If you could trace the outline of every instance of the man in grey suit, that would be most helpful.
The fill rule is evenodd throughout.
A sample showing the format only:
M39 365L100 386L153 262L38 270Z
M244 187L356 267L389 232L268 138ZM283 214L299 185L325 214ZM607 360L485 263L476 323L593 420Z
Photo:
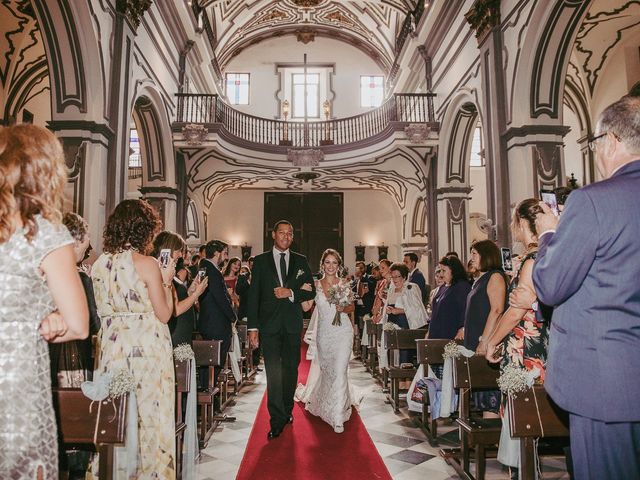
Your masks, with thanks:
M555 307L552 319L545 387L556 403L570 413L571 448L576 479L640 479L640 293L640 131L640 98L624 97L602 112L589 147L596 152L597 166L603 180L572 192L559 221L545 204L541 204L544 213L537 216L536 224L539 234L539 252L533 269L533 279L538 299L545 304Z

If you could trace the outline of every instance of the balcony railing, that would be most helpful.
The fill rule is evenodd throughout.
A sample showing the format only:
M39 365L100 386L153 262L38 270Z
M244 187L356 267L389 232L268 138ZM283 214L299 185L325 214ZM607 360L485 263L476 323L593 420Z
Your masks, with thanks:
M364 141L381 133L391 127L391 122L423 123L434 122L434 118L429 118L428 98L434 94L396 94L391 97L381 106L363 114L346 118L324 121L286 121L257 117L238 111L222 101L217 95L203 94L187 94L179 93L177 105L177 123L188 124L220 124L230 134L245 141L262 144L308 147L351 144Z

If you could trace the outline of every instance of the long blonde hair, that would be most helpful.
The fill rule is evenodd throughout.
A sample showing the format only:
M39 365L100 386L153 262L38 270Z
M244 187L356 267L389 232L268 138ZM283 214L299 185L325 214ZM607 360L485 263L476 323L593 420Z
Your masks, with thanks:
M61 212L64 188L67 180L67 172L62 145L52 132L44 128L28 124L0 128L0 243L4 243L13 235L15 228L11 218L17 213L27 230L26 237L31 241L37 232L36 215L40 215L51 222L59 224L62 218Z

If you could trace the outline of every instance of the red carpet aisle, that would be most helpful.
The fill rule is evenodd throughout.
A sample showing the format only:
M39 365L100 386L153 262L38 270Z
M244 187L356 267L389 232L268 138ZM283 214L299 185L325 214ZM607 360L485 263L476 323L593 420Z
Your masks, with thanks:
M336 434L331 427L317 417L310 414L297 401L294 407L294 423L285 427L281 436L268 442L269 420L265 391L237 476L237 480L269 480L302 479L306 480L377 479L392 479L389 473L355 408L342 434ZM303 344L302 360L300 364L298 382L305 383L311 362L305 359L306 344Z

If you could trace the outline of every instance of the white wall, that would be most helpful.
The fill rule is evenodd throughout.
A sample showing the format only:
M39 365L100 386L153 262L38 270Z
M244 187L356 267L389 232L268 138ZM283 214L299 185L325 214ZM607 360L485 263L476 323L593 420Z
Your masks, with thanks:
M345 191L344 196L344 262L352 273L355 263L355 247L361 243L366 246L366 262L378 260L378 249L373 245L389 245L388 256L392 261L401 261L402 222L400 210L391 197L385 193L374 191ZM215 200L209 213L207 238L211 239L218 238L236 247L230 247L230 256L240 256L240 248L245 242L253 247L252 255L263 252L264 190L238 190L225 192Z
M383 75L381 69L367 56L362 51L343 42L328 38L316 37L314 42L306 44L297 41L293 34L266 40L243 51L230 62L225 71L229 73L250 73L250 104L244 106L238 105L233 107L250 114L261 117L272 118L280 115L276 94L280 87L280 80L276 72L276 63L302 63L305 52L307 53L307 63L336 63L332 89L336 93L332 103L332 116L339 118L355 115L370 110L366 108L360 108L360 75ZM321 92L320 104L326 99Z
M402 220L400 210L394 200L386 193L374 191L346 191L344 195L344 262L350 272L354 272L355 262L355 246L360 244L368 246L365 250L365 262L378 261L378 250L374 245L389 245L388 258L392 261L402 261Z
M573 172L581 187L585 185L585 175L581 151L578 140L581 136L579 120L573 111L565 105L563 108L563 124L570 127L570 130L564 138L564 147L563 151L564 169L565 178L569 178ZM566 184L565 180L562 184Z

